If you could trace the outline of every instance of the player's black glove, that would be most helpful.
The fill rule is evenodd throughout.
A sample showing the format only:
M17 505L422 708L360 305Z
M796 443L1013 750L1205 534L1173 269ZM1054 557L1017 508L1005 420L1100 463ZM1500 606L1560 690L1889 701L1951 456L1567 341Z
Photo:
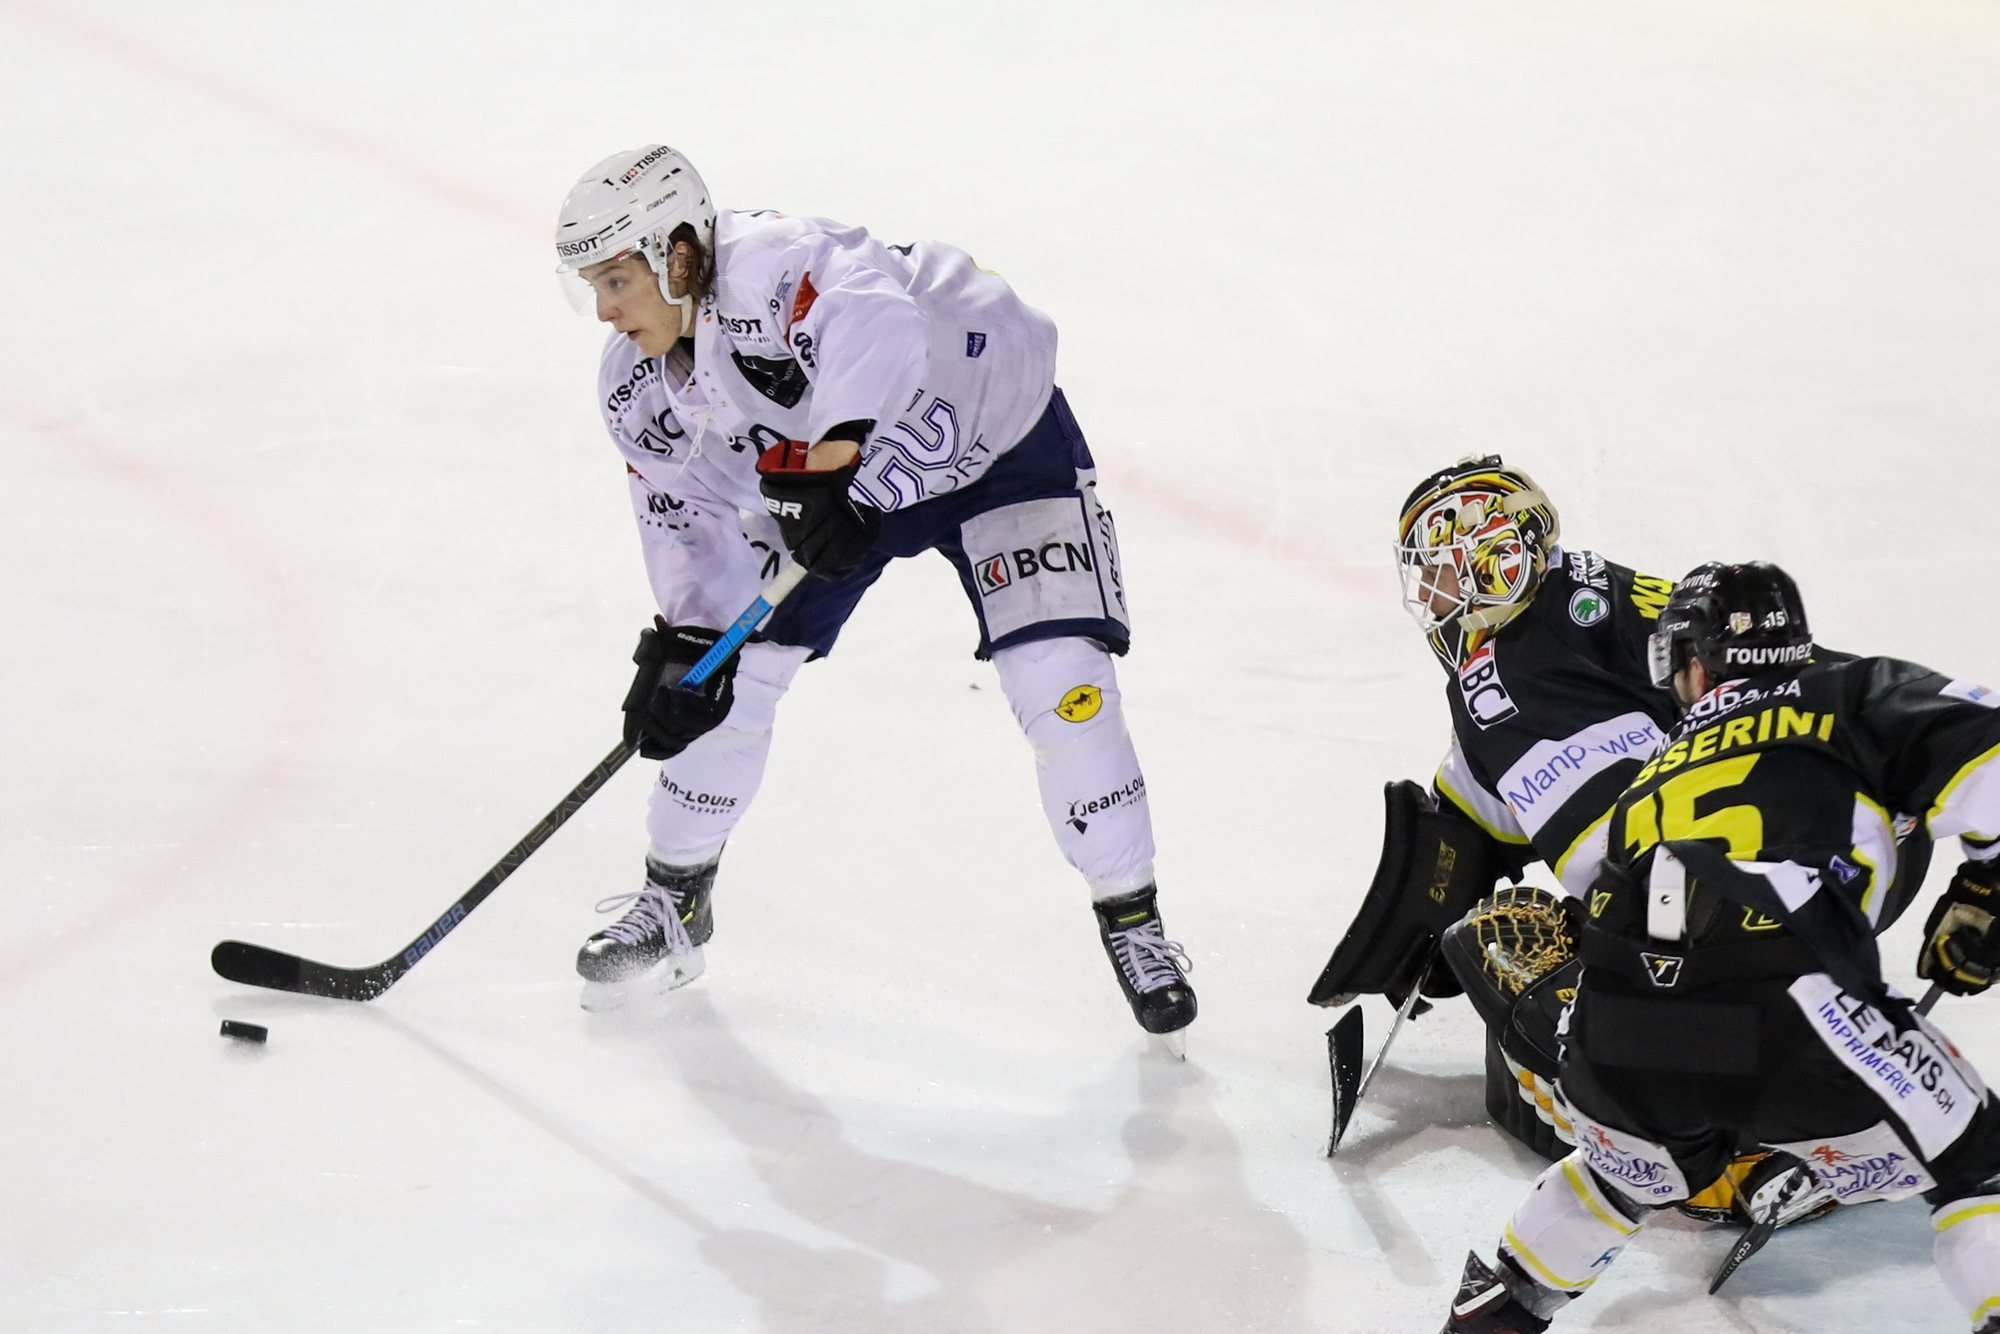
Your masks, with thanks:
M1919 976L1956 995L1971 995L1987 990L2000 974L2000 926L1996 926L1996 914L2000 914L2000 865L1968 861L1961 866L1929 916L1917 970Z
M855 569L872 545L882 522L878 510L854 503L847 491L858 472L859 460L840 468L812 472L806 469L808 445L798 442L784 442L765 451L756 463L767 510L772 514L794 559L814 575L832 580Z
M676 683L719 639L720 632L702 627L670 626L656 615L655 626L643 630L632 660L639 668L622 706L625 716L623 738L649 760L669 759L725 720L733 701L733 680L737 659L733 654L698 687L684 690Z

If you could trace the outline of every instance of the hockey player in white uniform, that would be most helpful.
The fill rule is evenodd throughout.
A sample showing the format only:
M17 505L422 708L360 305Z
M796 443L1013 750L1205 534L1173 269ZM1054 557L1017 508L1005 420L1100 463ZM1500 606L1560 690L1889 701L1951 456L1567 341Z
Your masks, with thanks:
M1088 883L1104 945L1137 1020L1149 1033L1176 1033L1196 1017L1185 952L1166 937L1156 904L1154 848L1144 779L1124 721L1113 659L1129 646L1129 619L1111 516L1098 502L1091 453L1054 380L1056 333L1052 322L960 250L936 243L887 246L859 227L768 212L717 211L695 168L674 149L654 145L612 156L588 170L564 200L556 232L559 272L613 332L603 352L599 390L606 427L623 458L659 618L634 655L640 669L625 702L628 738L663 765L648 810L649 851L643 888L599 907L630 910L586 942L577 960L589 1009L694 979L713 928L711 894L723 846L759 789L778 704L801 664L830 652L847 617L890 560L936 550L954 565L978 625L977 656L990 660L1035 756L1043 806L1061 851ZM734 661L696 692L673 685L789 556L811 572Z

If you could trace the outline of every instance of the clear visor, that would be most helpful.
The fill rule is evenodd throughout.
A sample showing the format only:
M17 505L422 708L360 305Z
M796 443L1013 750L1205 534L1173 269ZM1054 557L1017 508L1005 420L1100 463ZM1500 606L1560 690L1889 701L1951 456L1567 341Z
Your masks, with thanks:
M1651 682L1656 688L1667 689L1672 687L1674 674L1673 659L1673 640L1671 634L1656 630L1648 638L1648 663Z
M643 255L644 246L632 248L577 266L569 262L560 263L556 272L559 284L573 311L579 314L594 313L596 307L597 291L591 281L584 276L583 269L596 267L637 253Z
M647 237L628 249L576 266L570 261L560 262L557 271L558 281L573 311L580 314L596 312L597 286L584 276L583 269L596 269L601 265L635 255L641 258L654 275L664 300L671 306L680 306L689 298L674 296L666 283L656 276L667 272L668 255L662 253L661 244L656 237Z

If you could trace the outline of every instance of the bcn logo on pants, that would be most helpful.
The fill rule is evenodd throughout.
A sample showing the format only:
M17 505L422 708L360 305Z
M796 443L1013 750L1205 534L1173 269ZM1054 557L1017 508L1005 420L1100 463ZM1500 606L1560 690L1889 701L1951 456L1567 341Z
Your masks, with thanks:
M1095 564L1089 547L1066 541L1050 541L1038 547L1024 547L983 558L975 563L975 571L982 595L990 594L1008 586L1017 578L1026 580L1044 572L1059 573L1095 573Z

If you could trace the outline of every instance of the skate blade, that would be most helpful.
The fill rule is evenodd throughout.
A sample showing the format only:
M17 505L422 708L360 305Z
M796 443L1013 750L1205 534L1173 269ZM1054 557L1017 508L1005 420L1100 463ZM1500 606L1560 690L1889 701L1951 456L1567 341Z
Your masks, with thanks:
M1187 1030L1184 1028L1170 1033L1150 1035L1152 1047L1177 1061L1185 1062L1187 1047Z
M670 955L662 959L649 970L633 977L614 982L585 981L579 1001L581 1008L588 1012L599 1013L619 1009L635 1001L661 995L691 983L705 972L705 959L701 948L697 947L685 955Z

